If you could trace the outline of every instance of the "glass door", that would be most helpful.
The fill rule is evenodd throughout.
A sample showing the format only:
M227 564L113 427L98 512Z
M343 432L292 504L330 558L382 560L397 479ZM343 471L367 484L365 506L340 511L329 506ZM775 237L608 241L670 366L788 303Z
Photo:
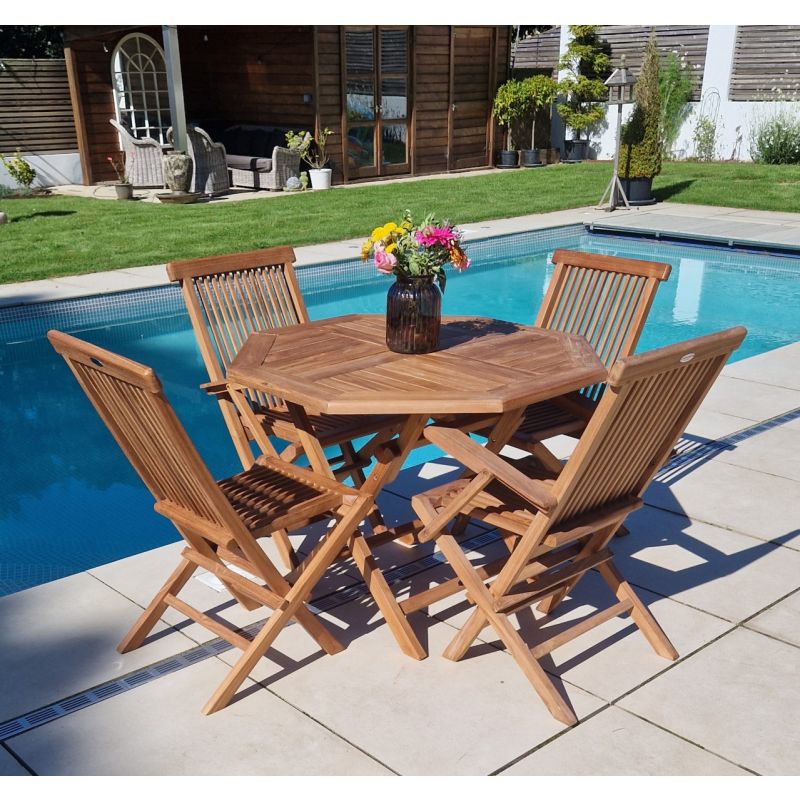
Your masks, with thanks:
M346 28L344 34L344 84L347 148L347 178L351 179L409 172L408 135L409 83L408 28L370 28Z

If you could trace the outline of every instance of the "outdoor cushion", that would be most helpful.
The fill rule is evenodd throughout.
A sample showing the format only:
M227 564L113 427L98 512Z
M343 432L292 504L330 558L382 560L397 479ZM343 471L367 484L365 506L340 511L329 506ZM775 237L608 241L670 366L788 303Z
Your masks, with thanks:
M243 155L228 154L226 157L227 166L230 168L255 171L265 171L267 172L272 170L272 158L259 158Z

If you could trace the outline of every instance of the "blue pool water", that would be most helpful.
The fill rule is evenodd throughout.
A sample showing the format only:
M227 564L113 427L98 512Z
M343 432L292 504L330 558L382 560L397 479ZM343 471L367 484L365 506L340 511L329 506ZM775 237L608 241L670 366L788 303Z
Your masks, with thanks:
M97 566L178 539L173 528L152 511L152 500L81 392L62 360L53 353L43 335L54 326L156 368L178 413L215 475L234 473L240 467L216 405L196 387L207 379L177 290L171 288L0 311L0 429L3 433L0 460L0 595ZM547 256L558 246L672 263L671 279L660 288L639 347L640 351L742 323L750 330L736 360L800 340L800 259L729 250L589 234L577 226L474 242L468 248L474 264L466 274L450 276L443 304L444 313L488 316L526 323L532 322L552 271ZM389 279L375 276L372 267L355 262L340 262L298 271L312 318L355 312L383 313Z

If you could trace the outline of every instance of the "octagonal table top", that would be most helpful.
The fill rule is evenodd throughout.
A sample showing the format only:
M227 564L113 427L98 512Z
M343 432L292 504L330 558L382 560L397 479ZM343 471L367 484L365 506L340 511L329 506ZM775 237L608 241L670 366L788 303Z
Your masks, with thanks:
M419 356L391 352L385 344L385 317L381 315L349 315L251 334L228 370L229 383L259 390L298 404L315 413L340 414L404 414L501 413L606 380L606 370L591 346L580 336L479 317L443 317L439 350Z

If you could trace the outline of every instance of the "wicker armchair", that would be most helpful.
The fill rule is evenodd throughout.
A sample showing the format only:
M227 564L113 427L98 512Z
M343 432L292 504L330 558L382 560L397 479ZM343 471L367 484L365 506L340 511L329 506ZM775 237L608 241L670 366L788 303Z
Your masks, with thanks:
M125 157L126 173L133 186L138 187L164 187L164 180L162 162L163 146L157 141L149 137L136 138L122 125L116 119L109 119L110 124L119 132Z
M200 127L187 126L187 146L188 154L193 160L193 173L190 191L195 192L202 192L208 195L223 193L230 189L230 183L226 161L226 153L224 145L215 141ZM172 143L172 127L167 132L167 139Z

